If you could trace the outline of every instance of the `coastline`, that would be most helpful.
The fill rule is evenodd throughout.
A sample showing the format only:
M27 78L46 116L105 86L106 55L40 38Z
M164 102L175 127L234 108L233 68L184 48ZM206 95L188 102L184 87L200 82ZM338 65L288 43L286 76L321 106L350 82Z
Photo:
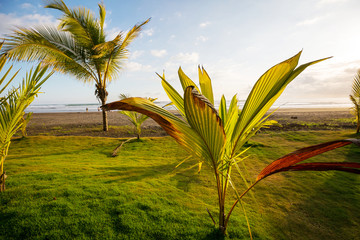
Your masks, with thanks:
M127 117L115 111L108 112L109 132L102 132L102 111L98 112L69 112L47 113L34 113L28 125L27 130L29 136L44 135L53 135L57 136L74 135L91 136L114 137L118 138L123 137L130 137L134 136L133 132L133 127ZM269 117L270 120L276 120L281 125L272 126L269 130L309 130L309 125L316 130L332 128L351 128L356 125L350 121L354 118L348 108L280 108ZM150 118L146 120L142 126L143 131L141 136L167 136L166 132L155 122ZM176 110L171 112L176 114Z

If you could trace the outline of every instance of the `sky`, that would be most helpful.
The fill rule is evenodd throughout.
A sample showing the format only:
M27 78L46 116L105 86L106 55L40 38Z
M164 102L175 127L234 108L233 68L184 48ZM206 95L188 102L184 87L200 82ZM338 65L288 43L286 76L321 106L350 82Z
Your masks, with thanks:
M139 37L131 43L129 58L118 78L108 85L108 102L116 101L121 93L141 97L153 97L163 101L168 99L156 74L165 71L166 78L179 92L181 88L176 71L181 66L183 70L194 82L198 82L197 68L199 64L204 67L212 79L215 99L220 99L223 93L228 100L236 93L239 99L245 99L256 81L267 69L303 50L299 64L322 58L333 56L333 58L309 67L289 85L279 100L281 102L295 102L348 101L353 79L360 66L360 33L359 29L360 17L360 0L217 0L185 0L181 1L171 0L103 0L107 10L106 23L107 40L112 40L119 32L131 29L134 25L151 17L151 21L147 24ZM57 25L60 14L58 10L42 8L46 2L35 0L0 0L0 39L10 33L15 26L32 27L43 25ZM94 84L86 84L68 75L56 73L42 87L42 94L35 100L35 104L73 103L97 103ZM69 8L83 6L92 10L98 17L98 0L64 0ZM14 69L21 69L17 79L18 82L35 63L26 64L13 62Z

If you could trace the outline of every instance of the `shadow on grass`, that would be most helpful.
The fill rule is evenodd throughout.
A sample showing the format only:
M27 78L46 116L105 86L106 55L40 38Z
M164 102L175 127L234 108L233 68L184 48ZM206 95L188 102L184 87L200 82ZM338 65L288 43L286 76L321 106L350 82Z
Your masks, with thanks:
M94 176L105 178L112 178L109 180L105 183L110 183L122 181L130 182L135 181L140 181L146 178L155 178L155 177L167 174L174 168L174 164L163 164L165 165L147 166L149 167L144 166L140 167L123 167L125 166L117 167L110 167L98 168L103 173Z
M320 172L317 174L313 172L293 173L288 176L291 178L293 174L314 174L314 185L309 185L304 187L311 189L307 196L300 201L296 202L296 199L290 199L295 196L289 196L289 202L290 206L283 218L277 218L277 220L269 223L284 235L286 239L337 239L357 239L360 235L360 216L358 212L360 208L360 176L356 174L346 173L337 171L325 172ZM346 161L356 162L360 162L360 148L354 145L350 145L349 150L346 156ZM299 181L302 185L299 175L295 181ZM270 215L267 221L273 221ZM336 159L329 159L329 161L336 161Z
M198 173L194 173L196 172L192 169L189 169L181 171L175 170L175 174L171 179L171 180L175 180L177 182L176 187L186 192L189 192L191 188L191 185L200 185L202 184Z

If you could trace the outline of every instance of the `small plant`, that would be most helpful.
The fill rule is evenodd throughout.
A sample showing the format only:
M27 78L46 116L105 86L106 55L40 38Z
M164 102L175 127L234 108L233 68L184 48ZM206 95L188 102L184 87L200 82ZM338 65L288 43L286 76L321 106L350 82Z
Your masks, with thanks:
M21 122L21 130L20 128L22 136L24 139L27 135L27 126L32 117L33 112L30 112L26 114L26 118L25 116L25 112L23 115Z
M351 110L353 111L351 112L355 115L357 126L356 131L357 135L360 131L360 72L359 70L357 74L354 78L354 80L352 86L352 94L350 95L350 99L353 103L354 105Z
M4 170L4 163L11 141L12 136L20 129L22 129L25 120L23 118L25 110L35 98L39 91L41 86L51 75L51 73L44 77L47 68L41 68L40 63L35 70L31 69L29 73L27 73L21 84L18 88L11 88L5 96L1 98L0 107L0 192L5 190L5 184L6 174ZM6 61L5 55L0 56L0 72ZM0 85L5 82L5 78L9 73L11 67L0 80ZM15 73L11 79L5 84L0 93L3 92L17 73ZM1 50L2 45L1 43L0 48Z
M141 127L145 120L149 118L148 116L143 114L132 111L119 111L119 113L124 115L128 117L130 121L134 126L135 128L136 137L139 141L141 134ZM119 96L120 100L122 100L130 97L124 94L122 94ZM153 102L157 99L151 98L146 98L150 101Z
M320 150L311 151L302 158L296 158L296 153L278 161L263 170L254 184L249 187L237 163L244 161L246 149L242 148L248 141L261 128L275 123L275 121L268 121L265 115L272 105L285 89L287 85L309 66L326 59L314 61L297 67L301 52L293 57L276 65L263 74L254 86L241 111L238 107L238 100L235 94L228 109L226 105L226 98L222 96L218 112L214 107L214 100L211 79L205 70L199 67L199 88L180 68L178 72L179 77L184 93L183 97L165 80L165 76L161 76L163 88L172 102L183 116L184 120L177 117L173 114L157 106L149 100L140 98L129 98L104 105L103 109L111 110L118 109L139 112L153 118L160 126L195 158L199 160L199 170L204 162L213 170L217 188L219 212L218 217L218 228L225 235L229 219L234 208L244 195L259 181L269 175L279 171L296 170L318 170L331 170L321 164L304 167L297 167L293 164L320 153L326 149L336 148L332 145L320 146ZM239 194L231 177L232 168L237 169L244 182L246 190L243 194ZM238 198L227 213L225 206L226 194L230 184L234 190ZM341 170L339 163L332 170ZM353 141L345 141L341 146L349 144ZM216 222L209 211L212 221ZM348 167L356 168L357 164Z
M149 118L148 116L143 114L132 111L119 111L119 113L124 115L128 117L131 123L134 125L135 129L135 133L137 136L133 138L130 138L123 142L114 149L112 153L112 157L116 157L118 152L122 147L125 143L128 143L135 140L140 140L141 132L141 126L144 122L145 120ZM130 97L124 94L120 94L119 98L122 100L128 98ZM147 98L152 102L153 102L157 99ZM129 131L129 133L133 133L131 132Z

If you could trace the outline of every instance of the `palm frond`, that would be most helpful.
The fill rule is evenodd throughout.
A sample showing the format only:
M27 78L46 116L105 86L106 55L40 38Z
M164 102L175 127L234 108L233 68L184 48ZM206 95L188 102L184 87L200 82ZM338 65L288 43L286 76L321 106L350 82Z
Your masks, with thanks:
M356 118L357 126L356 133L359 133L360 131L360 70L359 70L354 78L354 80L352 86L352 92L350 96L350 100L352 101L354 105L351 109Z
M132 29L128 31L128 32L125 37L120 47L124 49L127 48L132 41L139 35L143 28L145 24L146 24L152 19L150 18L138 24L134 25Z
M19 61L41 61L44 66L48 66L53 68L57 71L73 75L77 78L86 81L91 81L97 78L96 77L93 67L88 64L86 59L89 54L86 50L76 45L73 38L67 33L60 31L53 27L52 26L33 28L27 29L23 28L19 28L11 34L6 37L6 46L1 51L2 54L6 53L9 59Z
M213 104L214 104L214 100L212 88L211 80L205 69L202 67L201 69L199 65L198 67L199 77L199 82L201 90L201 93Z
M69 9L63 1L54 0L44 7L51 8L59 10L64 13L60 20L59 28L64 31L68 32L75 38L76 42L82 45L87 48L91 48L96 45L105 41L105 37L102 30L99 22L91 11L83 7Z
M285 89L287 85L309 66L328 59L326 58L310 62L302 65L297 68L296 69L301 53L300 51L298 54L274 66L261 76L254 86L247 99L241 112L233 134L232 138L235 143L233 153L234 154L240 150L244 141L244 137L251 132L255 125L259 122Z
M352 94L350 94L354 97L352 98L358 99L358 103L360 103L360 70L359 70L354 78L354 80L352 86Z
M210 156L210 158L202 159L205 161L211 166L217 169L219 165L222 158L224 148L226 139L225 133L222 121L214 107L203 95L199 94L197 90L192 86L190 86L185 89L184 100L185 111L187 120L190 125L198 134L202 138L208 148L206 149ZM210 160L212 162L207 162Z
M25 110L34 99L38 93L42 84L53 74L51 73L44 77L47 70L47 67L42 68L40 64L34 69L31 69L29 73L27 73L20 86L13 91L10 90L12 93L7 100L0 105L0 143L8 142L15 133L21 126L19 123L22 117Z
M113 78L115 78L128 58L128 47L133 40L138 36L143 28L143 26L149 22L150 18L145 21L141 23L134 26L126 35L122 40L122 33L118 34L119 38L117 46L112 49L107 56L104 65L105 79L108 79L108 81L112 81Z
M185 116L184 101L183 97L165 80L165 73L163 73L163 76L160 76L157 72L157 74L162 80L161 84L162 84L164 90L171 101L183 116Z
M102 34L104 35L104 26L106 15L106 11L105 6L102 1L101 3L98 4L99 10L99 22L101 29Z

